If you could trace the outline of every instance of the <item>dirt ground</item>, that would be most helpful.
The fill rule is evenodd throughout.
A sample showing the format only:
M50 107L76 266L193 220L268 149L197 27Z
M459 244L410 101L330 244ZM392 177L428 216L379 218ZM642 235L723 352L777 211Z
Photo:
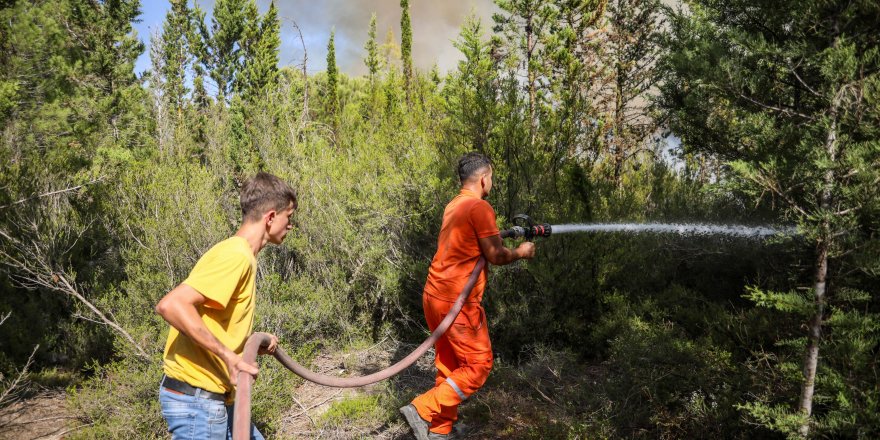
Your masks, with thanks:
M64 391L45 391L23 399L7 407L0 409L0 439L4 440L39 439L44 440L64 438L65 433L70 432L73 419L67 411Z

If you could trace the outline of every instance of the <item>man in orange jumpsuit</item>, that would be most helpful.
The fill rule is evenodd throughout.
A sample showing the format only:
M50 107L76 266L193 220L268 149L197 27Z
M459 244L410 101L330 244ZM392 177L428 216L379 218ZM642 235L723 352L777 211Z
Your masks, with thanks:
M481 255L491 264L504 265L520 259L531 259L535 253L534 243L524 242L515 249L505 248L500 237L493 208L485 199L492 188L492 162L484 155L476 152L467 154L459 160L458 171L462 190L445 208L437 251L432 261L423 295L423 306L428 326L432 332L448 312L465 285ZM434 387L416 398L408 405L400 409L418 440L447 439L457 418L457 406L485 383L493 364L493 357L484 310L481 306L488 270L488 264L480 275L460 313L448 330L435 344L437 373Z

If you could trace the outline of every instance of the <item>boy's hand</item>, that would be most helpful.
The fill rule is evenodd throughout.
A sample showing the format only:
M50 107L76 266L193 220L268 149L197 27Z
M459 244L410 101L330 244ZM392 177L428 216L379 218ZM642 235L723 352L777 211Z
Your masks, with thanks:
M234 386L237 385L237 379L240 372L244 372L256 378L259 372L259 368L257 366L246 363L242 357L230 351L225 360L230 377L230 381Z
M261 346L258 351L258 355L274 354L275 351L278 345L278 338L274 335L270 335L270 344L266 347Z
M535 254L535 243L526 241L517 246L516 250L519 255L520 259L532 259Z

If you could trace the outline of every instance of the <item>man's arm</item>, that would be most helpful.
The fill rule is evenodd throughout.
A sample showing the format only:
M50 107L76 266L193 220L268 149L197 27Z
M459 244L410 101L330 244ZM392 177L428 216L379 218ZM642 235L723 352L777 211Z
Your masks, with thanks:
M226 363L232 384L235 385L239 371L243 371L255 377L258 373L258 368L245 362L240 356L222 344L207 328L199 315L198 308L206 302L207 298L192 287L185 284L180 284L162 298L155 308L156 312L172 326L201 346L218 356Z
M505 265L510 263L519 259L530 259L534 257L535 249L534 243L530 242L523 242L516 249L511 249L504 246L499 234L479 239L479 243L482 253L489 262L494 265Z

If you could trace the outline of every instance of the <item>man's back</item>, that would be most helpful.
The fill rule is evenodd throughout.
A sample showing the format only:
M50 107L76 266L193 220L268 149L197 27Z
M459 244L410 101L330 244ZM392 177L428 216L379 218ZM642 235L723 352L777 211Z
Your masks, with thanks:
M489 204L475 193L464 188L446 207L438 240L438 248L432 261L424 291L430 295L443 300L454 301L461 291L481 254L479 239L499 234L495 221L495 212ZM480 276L467 302L480 302L485 287L487 268Z

